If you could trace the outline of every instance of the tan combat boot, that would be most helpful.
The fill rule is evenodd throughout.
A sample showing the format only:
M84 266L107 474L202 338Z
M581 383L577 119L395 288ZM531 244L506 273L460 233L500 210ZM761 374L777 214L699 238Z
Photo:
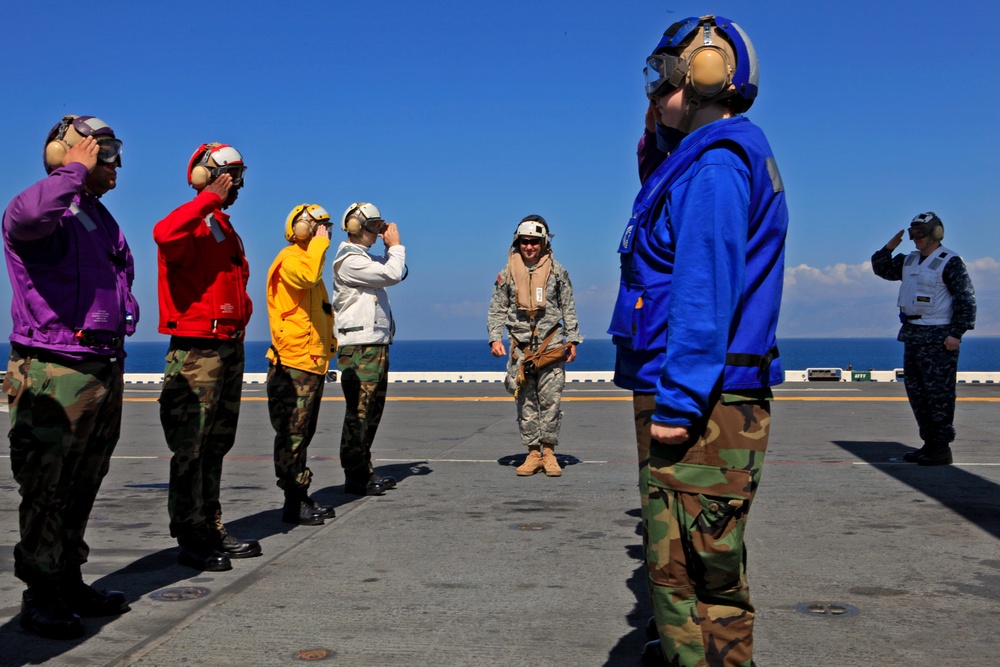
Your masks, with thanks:
M517 476L530 476L535 474L544 470L544 468L539 446L529 446L529 452L523 464L516 469Z
M562 470L555 456L553 445L543 444L542 464L546 476L555 477L561 476Z

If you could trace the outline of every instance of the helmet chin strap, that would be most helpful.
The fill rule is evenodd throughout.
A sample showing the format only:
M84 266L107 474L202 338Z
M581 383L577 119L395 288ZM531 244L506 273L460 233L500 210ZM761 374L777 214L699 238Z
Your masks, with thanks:
M695 116L700 109L702 104L702 99L690 94L690 89L687 96L688 97L685 108L685 112L680 123L678 130L686 134L690 133Z
M689 87L686 92L685 112L677 129L686 134L691 132L697 113L704 108L706 103L711 104L730 98L729 91L724 91L721 93L710 97L702 96L696 96ZM727 118L733 115L731 111L726 110L721 117ZM713 117L709 122L716 119Z

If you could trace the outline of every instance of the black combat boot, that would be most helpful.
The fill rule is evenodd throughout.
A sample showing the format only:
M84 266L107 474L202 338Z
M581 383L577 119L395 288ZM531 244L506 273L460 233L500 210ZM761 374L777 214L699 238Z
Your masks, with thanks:
M370 481L382 485L385 490L395 489L397 483L395 478L391 476L382 476L375 472L373 472L370 477Z
M239 559L260 556L262 552L259 542L255 540L250 540L244 541L232 535L223 529L222 533L218 535L217 540L213 545L216 550L229 557Z
M921 448L905 453L901 457L903 461L914 463L917 463L920 457L931 452L931 446L925 443Z
M941 445L936 445L931 448L928 445L928 451L920 455L917 461L918 465L925 466L934 466L949 465L953 463L953 455L948 443Z
M125 594L119 591L97 590L83 582L79 567L69 569L59 578L58 587L61 598L73 612L82 617L97 617L118 615L130 611L129 603Z
M345 493L364 496L379 496L384 494L385 488L381 483L371 480L358 480L346 479L344 489Z
M309 505L313 512L325 519L332 519L336 516L334 507L322 505L318 504L313 498L308 495L307 490L303 490L304 501Z
M179 564L201 571L227 571L233 569L229 556L221 552L203 540L181 540L178 558Z
M29 586L23 593L19 625L28 632L50 639L73 639L81 637L85 630L81 617L72 611L61 597L56 587L50 584Z
M304 490L300 489L284 489L285 500L282 512L282 521L294 525L324 525L324 517L313 509Z

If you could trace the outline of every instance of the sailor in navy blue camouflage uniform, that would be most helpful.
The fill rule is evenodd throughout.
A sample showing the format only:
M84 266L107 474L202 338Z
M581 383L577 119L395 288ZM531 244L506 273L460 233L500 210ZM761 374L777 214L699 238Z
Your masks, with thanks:
M950 443L955 439L954 416L956 396L956 374L962 335L975 326L976 306L973 286L962 258L941 244L944 234L943 224L934 212L926 212L912 219L908 232L916 247L913 253L892 256L892 252L901 242L905 230L900 230L886 245L872 256L872 268L876 275L887 280L902 281L897 302L902 323L898 338L904 345L904 378L907 395L918 425L923 447L903 455L904 460L926 466L952 464L953 458Z

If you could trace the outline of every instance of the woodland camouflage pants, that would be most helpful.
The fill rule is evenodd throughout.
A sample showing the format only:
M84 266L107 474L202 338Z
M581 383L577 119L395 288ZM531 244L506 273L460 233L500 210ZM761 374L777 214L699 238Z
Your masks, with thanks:
M770 408L768 401L716 402L706 423L699 427L688 444L666 445L650 439L650 426L655 404L654 395L636 393L633 401L640 461L640 484L647 574L655 617L667 664L685 667L750 667L752 658L754 611L746 578L744 534L748 513L759 482L769 434Z

